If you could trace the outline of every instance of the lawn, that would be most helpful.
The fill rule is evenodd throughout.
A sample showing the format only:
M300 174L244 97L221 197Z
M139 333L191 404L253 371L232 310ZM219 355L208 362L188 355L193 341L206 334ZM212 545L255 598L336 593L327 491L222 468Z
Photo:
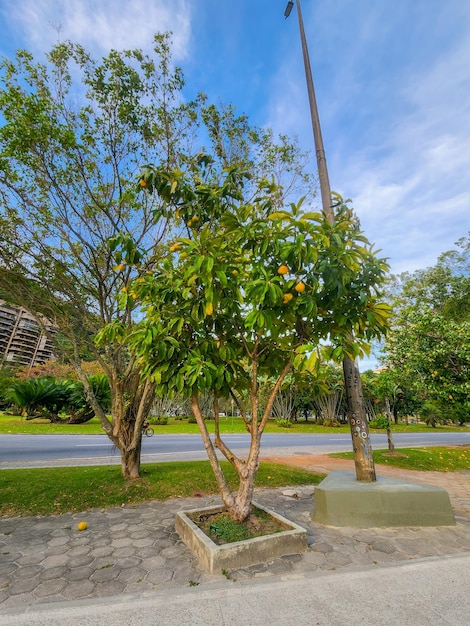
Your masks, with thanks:
M195 497L219 492L208 461L194 461L151 464L142 465L142 479L127 483L123 481L120 466L69 467L36 469L13 469L0 471L1 496L0 507L0 516L6 517L57 514L69 512L79 512L98 507L134 506L150 500L163 500L176 497ZM274 463L261 463L255 486L270 488L310 484L316 484L323 479L323 475ZM236 485L235 472L226 461L222 465L234 489Z
M470 446L456 446L454 447L432 447L415 449L407 448L401 448L396 450L396 454L392 455L386 450L374 450L373 454L375 463L411 470L449 472L470 470ZM353 453L336 453L329 455L333 457L353 459Z
M48 421L40 419L30 420L0 412L0 434L82 434L86 435L95 434L104 434L98 419L95 418L84 424L71 425L67 424L52 424ZM349 433L349 425L343 425L337 428L326 427L318 425L312 421L306 422L302 420L293 423L291 428L285 428L278 426L274 420L269 420L265 432L274 433L296 433L315 434ZM167 425L152 424L156 435L161 434L199 434L197 424L188 423L187 419L181 419L169 418ZM435 430L423 424L399 424L392 427L393 432L413 432L458 431L462 429L454 426L438 426ZM221 433L243 433L247 431L241 417L221 417ZM214 432L214 421L207 420L209 432ZM384 431L371 429L371 433Z

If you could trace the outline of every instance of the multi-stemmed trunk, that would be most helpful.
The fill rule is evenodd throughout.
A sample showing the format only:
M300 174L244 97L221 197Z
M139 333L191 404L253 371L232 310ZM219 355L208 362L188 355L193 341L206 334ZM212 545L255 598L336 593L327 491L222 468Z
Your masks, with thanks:
M108 437L120 452L121 458L121 467L123 478L127 480L138 479L140 474L142 435L142 424L148 416L154 399L154 385L147 379L142 380L139 370L133 369L125 376L119 376L112 371L109 380L111 391L111 421L107 416L94 396L86 377L82 375L82 380L85 386L88 401L93 409Z
M250 517L256 477L260 462L261 438L266 424L272 409L273 402L284 380L291 368L290 364L286 364L272 389L265 407L260 419L258 421L258 393L257 364L255 360L252 364L252 378L250 395L251 405L251 420L248 420L241 406L237 403L250 435L250 445L248 456L244 459L237 457L226 445L220 435L218 406L217 395L214 400L215 434L214 443L211 438L201 411L197 394L193 394L191 398L191 409L196 419L209 460L212 469L217 482L222 500L230 516L234 521L242 523ZM233 493L224 474L217 453L218 449L234 468L238 476L238 489Z

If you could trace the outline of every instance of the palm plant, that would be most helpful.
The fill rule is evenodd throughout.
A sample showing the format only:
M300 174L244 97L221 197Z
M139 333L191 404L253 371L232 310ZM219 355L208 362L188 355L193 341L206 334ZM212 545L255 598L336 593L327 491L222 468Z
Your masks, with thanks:
M27 419L34 419L40 417L57 417L58 413L69 403L69 396L68 385L51 378L47 377L45 378L15 380L5 394L6 399L21 410L21 415Z

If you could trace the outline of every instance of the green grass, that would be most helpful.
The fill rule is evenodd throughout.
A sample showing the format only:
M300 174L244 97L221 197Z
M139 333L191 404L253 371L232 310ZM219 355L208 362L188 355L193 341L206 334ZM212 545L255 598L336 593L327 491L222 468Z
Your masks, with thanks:
M120 466L77 467L0 470L0 516L19 516L46 515L85 511L97 507L106 508L124 505L131 506L140 504L150 500L164 500L175 497L192 497L219 492L208 461L195 461L152 464L142 466L142 479L125 483L122 477ZM262 463L257 476L256 486L270 488L291 485L317 484L325 476L304 470L276 464ZM233 488L237 487L235 473L228 463L222 464Z
M86 435L95 434L105 434L97 418L94 418L89 422L82 424L51 424L48 420L38 419L28 421L24 418L7 414L0 412L0 434L82 434Z
M450 472L462 470L470 470L470 447L463 446L454 448L438 447L421 448L417 449L405 448L396 449L396 455L390 455L388 450L377 450L373 452L374 460L375 464L381 464L405 469L427 471L433 471ZM352 459L354 453L337 453L328 455L332 457Z
M24 418L10 415L0 412L0 434L104 434L98 419L95 418L84 424L71 425L65 424L51 424L46 420L34 420L28 421ZM349 426L345 425L335 428L321 426L301 420L293 423L292 427L288 429L278 426L274 420L269 420L265 432L274 433L282 433L286 435L297 433L313 434L350 433ZM191 424L186 420L178 420L170 417L167 425L160 425L152 424L156 435L161 434L199 434L197 424ZM393 432L405 432L458 431L462 429L454 426L438 426L435 430L423 424L399 424L392 427ZM245 433L246 429L242 419L235 417L221 417L221 433ZM207 423L209 432L214 433L214 422L208 419ZM372 430L370 432L384 432Z

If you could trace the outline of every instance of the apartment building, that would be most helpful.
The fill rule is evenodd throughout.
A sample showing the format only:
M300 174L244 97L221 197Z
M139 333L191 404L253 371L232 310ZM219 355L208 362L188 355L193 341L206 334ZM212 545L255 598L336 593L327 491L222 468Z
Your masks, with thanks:
M12 306L0 300L0 367L11 364L29 367L40 364L55 358L53 346L40 327L36 319L24 309ZM52 325L48 325L48 331L56 332Z

